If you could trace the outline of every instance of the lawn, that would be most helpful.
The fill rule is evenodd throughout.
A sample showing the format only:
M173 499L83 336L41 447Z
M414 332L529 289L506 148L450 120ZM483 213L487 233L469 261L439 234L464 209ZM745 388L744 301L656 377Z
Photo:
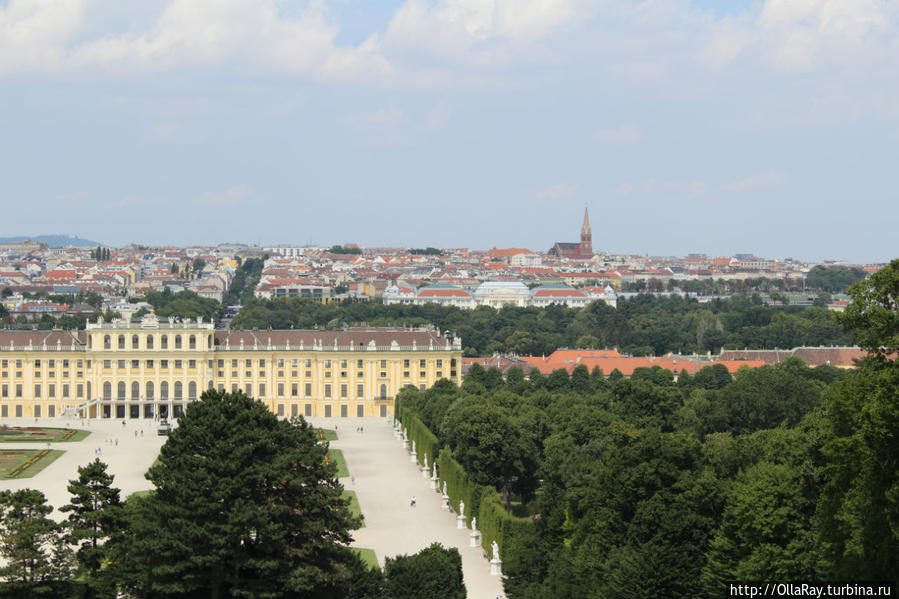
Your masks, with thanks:
M0 478L7 479L17 478L16 479L33 477L65 452L57 450L22 450L0 449Z
M367 566L372 569L376 569L380 570L380 566L375 551L371 549L354 547L350 547L350 549L356 552Z
M8 427L0 425L0 441L11 442L77 442L83 440L90 434L89 431L75 429L40 427Z
M328 441L335 441L338 439L338 435L336 431L329 429L323 429L319 427L316 431L316 435L318 439Z
M349 477L349 472L341 450L337 449L329 449L327 455L331 463L335 464L337 468L337 478Z
M362 522L360 528L364 528L365 526L364 516L361 511L361 507L360 507L356 493L353 491L343 490L342 497L350 499L349 508L350 513L361 518Z

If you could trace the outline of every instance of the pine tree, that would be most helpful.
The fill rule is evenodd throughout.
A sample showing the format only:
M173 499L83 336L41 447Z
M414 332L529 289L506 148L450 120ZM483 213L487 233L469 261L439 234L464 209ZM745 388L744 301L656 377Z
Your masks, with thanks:
M208 389L199 401L190 404L147 474L157 491L139 500L131 525L131 546L126 548L119 577L144 593L161 595L272 597L303 595L341 584L349 577L343 545L351 542L350 530L358 526L358 520L350 514L333 466L324 464L326 447L318 444L314 430L300 418L294 422L281 421L261 403L238 391L232 394Z
M72 496L71 503L62 507L60 511L71 512L66 522L69 542L78 547L76 557L79 565L86 575L91 591L101 583L96 579L105 561L106 550L103 543L121 531L121 506L119 489L111 486L114 477L106 472L106 463L96 459L86 466L78 468L78 479L69 481L68 490Z
M67 547L65 543L60 542L60 526L47 517L53 508L46 503L46 497L40 491L29 489L12 491L0 491L0 557L4 558L5 564L0 570L0 578L9 582L34 583L68 578L70 572Z

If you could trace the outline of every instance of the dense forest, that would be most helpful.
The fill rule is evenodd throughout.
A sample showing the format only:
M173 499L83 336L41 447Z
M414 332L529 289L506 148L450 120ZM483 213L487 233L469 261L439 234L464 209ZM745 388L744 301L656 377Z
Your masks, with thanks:
M509 598L602 597L724 597L727 581L894 580L899 559L899 385L899 364L891 361L899 348L899 260L890 267L854 289L854 304L840 319L872 357L858 370L845 371L830 367L809 368L797 357L775 367L739 370L733 377L718 365L673 381L670 373L657 368L638 370L630 380L579 367L570 374L561 369L548 376L512 369L504 380L498 371L473 368L460 388L445 380L425 392L407 387L397 398L402 419L419 418L475 483L495 487L512 513L532 521L533 534L503 540Z
M485 306L469 310L430 304L418 306L345 301L323 304L296 298L281 298L273 300L248 300L231 326L238 329L273 329L329 327L367 323L373 326L434 324L442 331L453 331L462 338L465 354L469 356L491 355L495 352L535 355L547 354L561 347L577 348L614 348L636 355L659 355L670 352L689 353L718 352L722 347L759 349L825 345L847 345L852 338L842 330L831 311L817 306L766 306L758 295L740 296L703 303L688 299L641 294L631 299L620 299L615 309L600 301L579 309L555 305L544 308L526 308L506 306L499 310Z

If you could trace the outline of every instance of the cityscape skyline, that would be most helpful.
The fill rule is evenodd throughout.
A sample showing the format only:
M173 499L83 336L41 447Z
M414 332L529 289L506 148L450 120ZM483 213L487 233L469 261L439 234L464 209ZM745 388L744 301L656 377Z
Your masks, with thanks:
M525 247L542 251L568 234L586 203L593 213L593 248L618 253L671 255L749 252L808 261L840 258L855 262L885 262L896 255L892 237L899 211L890 175L899 156L899 128L896 37L899 12L896 2L733 2L723 8L708 0L647 2L559 0L509 3L503 0L420 0L319 2L158 0L125 7L103 0L72 0L63 5L24 0L0 3L0 174L4 182L2 236L64 229L115 246L216 244L221 242L319 244L354 242L364 246Z

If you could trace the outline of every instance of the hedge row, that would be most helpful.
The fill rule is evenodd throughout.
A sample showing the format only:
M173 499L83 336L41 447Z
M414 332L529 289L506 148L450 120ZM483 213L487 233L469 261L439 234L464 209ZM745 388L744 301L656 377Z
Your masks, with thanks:
M459 501L465 501L466 524L470 527L472 515L476 514L478 519L477 526L481 533L482 547L491 559L491 542L496 541L500 551L504 574L513 577L518 575L525 576L539 557L537 550L538 537L534 520L512 516L506 512L499 493L492 487L473 483L464 469L453 457L450 449L442 449L438 464L441 481L446 481L451 506L458 513Z
M477 526L481 533L482 546L491 559L491 543L495 540L499 548L504 572L507 576L526 575L538 558L537 546L538 538L534 520L512 516L506 512L499 493L492 487L474 483L465 470L454 458L450 448L440 449L437 437L427 428L413 411L405 409L398 413L398 418L408 433L410 443L415 440L419 461L423 463L424 455L428 455L429 465L433 463L434 456L438 456L438 473L441 483L446 482L447 492L453 510L458 514L460 501L465 501L466 524L470 529L472 516L476 515L478 519Z
M415 442L418 459L419 463L423 465L425 456L427 455L429 469L438 457L440 450L438 439L421 421L415 413L408 409L403 412L401 420L403 426L408 432L410 447L413 441Z

